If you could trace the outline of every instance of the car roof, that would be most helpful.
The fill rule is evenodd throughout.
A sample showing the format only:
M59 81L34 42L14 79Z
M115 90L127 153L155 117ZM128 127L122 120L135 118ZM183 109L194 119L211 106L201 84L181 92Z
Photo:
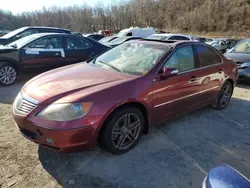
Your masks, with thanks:
M72 34L62 33L37 33L35 34L31 34L34 36L40 37L54 35L68 36L78 36L79 38L79 35Z
M157 34L150 35L152 36L167 36L165 37L174 36L179 36L190 37L192 36L182 34L168 33L161 33Z
M26 26L22 28L28 28L26 29L30 28L41 29L50 29L59 30L70 31L72 30L62 28L54 27L40 26Z
M136 40L136 42L142 42L155 45L164 45L170 47L168 48L173 48L186 44L198 44L210 47L210 45L204 44L206 43L192 41L186 40L165 40L167 41L161 40L147 39L143 39L141 40Z

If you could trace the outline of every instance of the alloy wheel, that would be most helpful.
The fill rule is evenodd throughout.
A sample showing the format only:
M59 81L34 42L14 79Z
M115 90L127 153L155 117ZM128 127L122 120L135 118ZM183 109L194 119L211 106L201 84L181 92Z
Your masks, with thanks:
M0 71L0 82L6 85L8 85L12 83L16 80L16 71L13 67L9 66L5 66L1 68Z
M112 142L114 146L118 149L122 150L126 150L128 148L136 142L140 134L141 124L140 118L135 114L131 113L127 114L126 114L119 119L118 120L115 124L115 125L112 131Z
M227 106L227 105L229 102L231 97L232 89L230 86L231 85L225 85L222 91L222 93L220 101L220 105L223 107Z

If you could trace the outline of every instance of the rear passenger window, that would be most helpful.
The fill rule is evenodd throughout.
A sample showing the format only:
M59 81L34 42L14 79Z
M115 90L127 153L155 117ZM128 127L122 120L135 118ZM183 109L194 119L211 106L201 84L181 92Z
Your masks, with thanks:
M196 50L198 54L198 56L200 63L200 67L203 67L217 64L221 63L221 59L219 55L213 50L206 46L200 45L195 45Z
M84 39L79 38L75 38L71 37L70 38L66 38L66 48L69 49L86 49L91 47L92 45L92 44Z

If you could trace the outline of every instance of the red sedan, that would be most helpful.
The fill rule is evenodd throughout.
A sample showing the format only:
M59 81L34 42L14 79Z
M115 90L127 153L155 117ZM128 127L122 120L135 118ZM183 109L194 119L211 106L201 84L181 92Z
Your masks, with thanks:
M60 68L39 75L28 82L17 96L13 105L13 116L18 128L24 136L34 142L58 151L72 151L96 146L98 142L111 152L117 154L125 153L135 146L143 133L148 133L150 127L175 116L203 106L210 106L218 110L226 108L231 98L238 76L236 64L232 61L227 59L213 48L205 44L196 42L183 42L142 40L127 42L110 50L88 63L81 63Z

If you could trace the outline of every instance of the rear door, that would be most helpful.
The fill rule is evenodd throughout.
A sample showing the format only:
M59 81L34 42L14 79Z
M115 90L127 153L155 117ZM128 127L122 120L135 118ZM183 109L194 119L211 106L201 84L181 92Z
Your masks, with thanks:
M195 52L199 61L199 65L200 69L199 70L202 75L203 75L201 81L201 90L200 94L202 98L202 100L207 101L212 100L216 98L219 92L222 82L226 75L225 74L224 70L223 61L216 51L210 47L200 44L194 44Z
M199 93L201 88L200 82L201 78L200 72L196 69L198 68L197 61L194 55L192 45L187 45L178 48L172 53L170 57L166 59L165 64L164 62L163 67L175 68L179 71L178 75L169 78L165 80L155 81L154 80L152 89L153 97L152 103L154 108L153 122L157 123L163 120L167 119L185 111L186 110L194 108L203 102L200 99Z
M49 37L44 37L35 41L32 43L28 45L21 50L21 60L23 64L24 67L39 67L48 66L53 67L60 66L65 60L65 53L62 47L62 37L60 36L47 36Z
M91 58L95 55L94 45L86 39L84 37L66 36L65 35L64 42L64 46L65 56L67 60L67 62L65 63L70 64L85 61Z

